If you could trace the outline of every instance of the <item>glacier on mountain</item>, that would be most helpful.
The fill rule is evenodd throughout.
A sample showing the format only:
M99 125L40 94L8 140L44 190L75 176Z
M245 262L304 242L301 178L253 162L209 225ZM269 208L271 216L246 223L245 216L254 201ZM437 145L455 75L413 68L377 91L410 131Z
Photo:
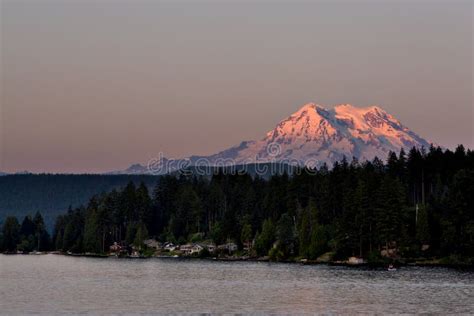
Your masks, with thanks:
M403 125L394 117L378 106L372 106L360 108L349 104L342 104L329 109L314 103L308 103L287 118L281 121L260 140L242 142L238 145L209 156L191 156L185 159L171 160L163 159L168 163L172 161L177 165L185 162L189 165L201 164L216 165L239 165L252 163L279 162L317 167L325 163L330 166L344 157L348 159L356 158L360 161L371 160L377 157L385 159L390 151L398 152L403 148L407 151L413 147L429 147L430 143ZM134 165L129 171L144 173L156 173L143 166ZM175 167L160 168L161 173L169 172Z

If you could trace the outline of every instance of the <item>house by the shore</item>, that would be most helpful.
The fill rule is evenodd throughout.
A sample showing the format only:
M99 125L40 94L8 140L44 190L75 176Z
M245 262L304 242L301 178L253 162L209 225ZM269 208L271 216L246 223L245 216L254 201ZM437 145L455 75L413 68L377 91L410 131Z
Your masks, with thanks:
M182 253L184 255L190 255L199 254L204 248L204 247L198 244L186 244L180 246L179 249Z

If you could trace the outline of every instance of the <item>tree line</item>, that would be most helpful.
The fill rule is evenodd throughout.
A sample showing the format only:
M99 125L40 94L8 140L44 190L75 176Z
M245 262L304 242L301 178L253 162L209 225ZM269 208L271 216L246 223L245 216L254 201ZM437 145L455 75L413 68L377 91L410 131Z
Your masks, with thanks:
M132 181L136 184L143 182L151 188L155 185L159 176L145 175L110 175L88 174L14 174L10 175L0 176L0 226L7 216L15 216L21 221L26 214L34 215L38 210L41 211L46 227L51 231L57 216L64 213L70 205L76 207L88 203L90 197L101 192L108 192L115 188L116 189L123 188L128 182Z
M300 257L314 259L330 251L336 259L355 255L366 258L379 257L382 250L396 249L398 255L405 258L422 257L445 257L474 258L474 153L460 145L453 151L431 146L428 150L412 148L409 152L389 153L385 162L377 158L371 161L343 160L334 164L330 170L326 165L316 170L302 169L292 175L275 175L268 179L242 174L237 175L218 172L211 177L179 176L163 176L151 193L145 184L135 185L132 181L122 189L94 196L86 205L70 209L56 220L50 248L62 251L104 253L113 242L124 241L128 244L140 244L148 237L180 243L211 238L218 245L232 239L241 249L245 246L251 247L255 255L283 259ZM12 250L11 227L23 227L8 217L3 228L3 250Z
M52 249L51 240L50 235L47 230L42 215L38 212L32 217L29 215L25 216L21 224L18 221L16 217L11 216L6 218L0 237L0 250L4 252L14 252L19 251L23 252L42 251L47 251Z

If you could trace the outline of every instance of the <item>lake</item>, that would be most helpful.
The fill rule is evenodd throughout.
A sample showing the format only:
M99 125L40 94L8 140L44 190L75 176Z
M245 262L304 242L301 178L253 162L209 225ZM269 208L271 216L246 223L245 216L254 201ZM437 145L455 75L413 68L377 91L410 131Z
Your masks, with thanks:
M277 314L300 313L363 313L474 313L474 273L442 268L403 267L396 271L375 270L321 265L309 266L294 264L250 262L220 262L201 260L171 259L158 259L137 260L127 259L71 257L58 255L0 255L0 314L65 314L69 313L112 314L180 313L187 312L218 313L273 313Z

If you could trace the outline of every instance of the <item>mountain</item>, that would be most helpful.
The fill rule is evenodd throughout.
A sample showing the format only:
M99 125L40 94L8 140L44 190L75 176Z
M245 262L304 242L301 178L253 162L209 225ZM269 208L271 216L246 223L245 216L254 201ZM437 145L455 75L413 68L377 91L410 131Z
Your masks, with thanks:
M150 173L147 167L148 166L144 166L138 163L134 164L131 165L131 166L124 170L113 171L105 173L108 175L114 175L127 174L131 175L138 174L148 174Z
M331 164L345 157L349 159L355 157L362 161L372 159L376 156L385 159L389 151L399 152L401 148L408 149L412 147L429 147L430 143L404 126L395 118L377 106L358 108L348 104L338 105L332 109L328 109L310 102L281 122L260 140L246 142L206 158L212 162L232 159L238 164L254 162L285 161L293 162L303 165L320 165L324 163ZM197 160L195 156L190 160Z
M9 173L0 171L0 176L13 175L25 175L32 174L31 172L27 170L22 170L24 171L18 171L13 173Z
M353 156L362 161L371 160L377 156L384 160L390 151L399 152L401 148L408 150L413 147L429 147L430 143L407 128L394 117L379 107L375 106L360 108L347 104L338 105L330 110L314 103L310 103L305 105L296 112L280 122L261 139L254 141L245 141L235 146L210 156L192 156L188 158L171 161L164 159L152 164L152 168L141 166L145 173L155 172L164 173L179 169L179 165L216 165L220 166L229 165L239 165L274 162L285 163L293 165L320 166L325 163L331 165L345 157L351 160Z

